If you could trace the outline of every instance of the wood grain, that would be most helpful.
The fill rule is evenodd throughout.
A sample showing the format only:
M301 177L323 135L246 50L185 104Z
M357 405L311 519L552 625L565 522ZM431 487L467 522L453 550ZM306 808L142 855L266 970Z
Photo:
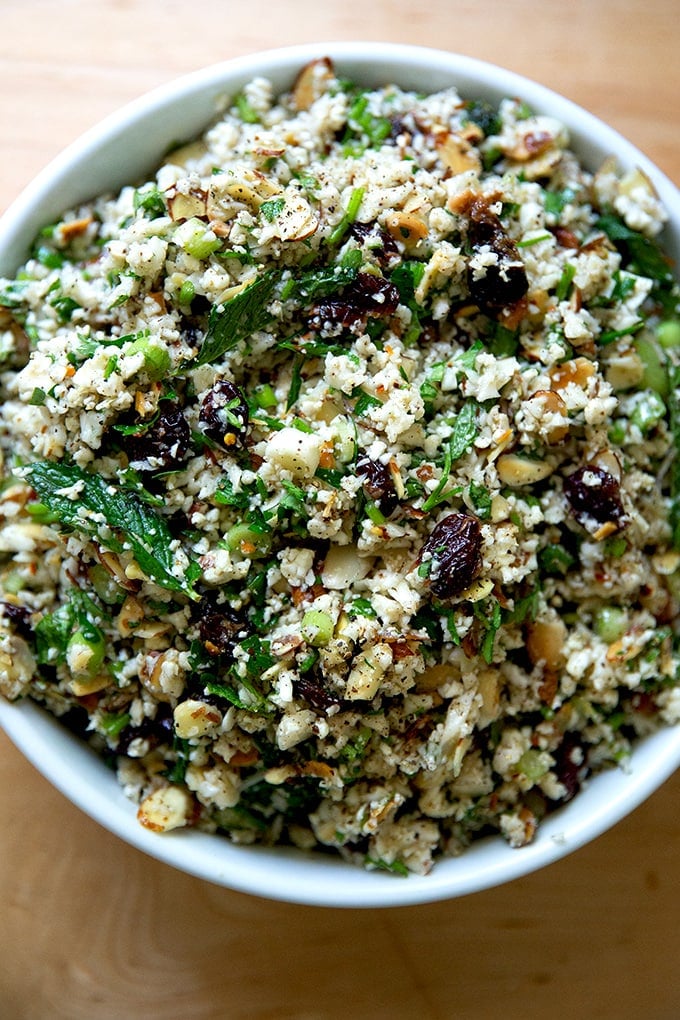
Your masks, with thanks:
M331 1020L358 1017L436 1020L567 1016L624 1020L671 1020L680 1014L680 775L676 775L641 808L600 839L560 863L502 888L447 903L382 911L334 911L272 903L214 887L159 864L115 839L66 801L0 736L0 1020L223 1020ZM124 102L183 72L249 51L303 41L362 38L414 42L467 53L519 71L569 96L618 128L652 157L677 183L680 177L677 53L680 41L676 0L542 0L432 0L425 6L399 0L290 0L206 1L192 5L170 0L0 0L0 139L0 208L4 207L45 163L78 134Z

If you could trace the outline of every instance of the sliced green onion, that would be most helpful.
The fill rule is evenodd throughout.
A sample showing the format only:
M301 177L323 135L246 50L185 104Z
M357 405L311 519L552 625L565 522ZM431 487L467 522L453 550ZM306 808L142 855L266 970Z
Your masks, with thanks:
M657 339L660 345L665 348L669 348L680 347L680 321L674 320L666 320L657 326L656 335Z
M316 647L322 646L328 644L333 634L334 628L333 620L326 612L319 610L308 610L304 615L301 625L302 634L306 642Z

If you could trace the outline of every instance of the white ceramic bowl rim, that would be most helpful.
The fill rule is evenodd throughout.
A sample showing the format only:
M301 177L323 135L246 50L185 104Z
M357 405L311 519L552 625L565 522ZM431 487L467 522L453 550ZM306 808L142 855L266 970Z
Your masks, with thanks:
M468 894L518 878L561 858L610 828L656 790L680 766L680 727L667 728L639 743L627 768L595 776L573 801L545 819L533 844L514 851L498 836L479 841L460 857L441 860L429 876L402 879L379 872L364 872L328 855L308 855L284 848L238 847L225 838L183 829L159 837L137 824L135 805L126 799L113 774L96 755L30 701L10 705L0 699L0 725L32 764L76 805L116 835L151 856L188 873L235 890L286 901L332 907L394 906L430 902ZM39 229L72 206L146 176L172 144L194 138L214 119L216 104L224 94L233 94L256 75L270 77L277 91L289 87L300 66L319 56L331 56L342 74L368 85L395 82L405 87L431 92L454 84L463 95L496 101L505 96L519 96L537 111L556 117L569 127L573 146L585 164L594 169L612 153L624 169L641 167L653 182L671 218L663 242L676 260L680 254L680 197L674 185L642 153L612 129L565 98L517 74L468 57L437 50L393 44L323 42L250 55L209 67L178 79L125 106L77 140L38 175L0 220L0 273L12 274L21 263Z

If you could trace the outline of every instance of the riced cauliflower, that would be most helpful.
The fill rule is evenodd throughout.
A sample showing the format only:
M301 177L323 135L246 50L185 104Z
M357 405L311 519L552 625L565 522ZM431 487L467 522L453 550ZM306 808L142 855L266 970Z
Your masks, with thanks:
M623 761L637 737L680 720L678 625L680 590L680 321L677 286L659 240L665 213L643 173L580 166L564 125L508 98L496 108L449 88L427 97L391 85L367 90L340 78L329 59L303 67L290 91L278 97L263 78L250 83L201 138L167 156L153 178L73 209L42 231L16 278L0 280L0 692L9 700L32 698L84 738L115 767L142 825L159 832L192 825L241 844L260 842L333 852L364 867L423 874L482 835L498 832L515 847L529 843L545 815L574 797L591 773Z

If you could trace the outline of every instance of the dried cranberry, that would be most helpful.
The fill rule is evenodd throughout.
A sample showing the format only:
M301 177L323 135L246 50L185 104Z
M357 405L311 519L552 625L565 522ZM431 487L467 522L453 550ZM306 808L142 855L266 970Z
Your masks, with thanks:
M13 625L16 633L29 638L32 632L31 623L31 613L26 607L10 603L0 602L0 608L3 614Z
M236 441L242 441L247 433L249 421L249 411L243 392L232 382L223 379L218 380L202 400L199 416L199 421L204 433L216 442L231 446Z
M586 464L564 479L564 493L578 522L589 531L597 531L599 526L606 523L611 523L619 530L626 526L627 522L621 500L619 483L613 475L595 464Z
M212 655L233 657L233 651L238 635L247 632L247 623L226 605L205 608L199 622L199 637L206 650Z
M377 505L383 515L388 518L395 510L399 502L391 473L386 465L378 461L373 460L364 455L357 463L356 468L357 474L361 477L364 490L367 494Z
M313 707L320 711L325 711L333 707L339 707L343 704L338 697L332 694L324 687L313 679L307 676L300 676L295 681L295 691L298 696L309 703Z
M440 521L435 527L421 549L420 561L430 563L429 580L432 593L438 598L445 599L456 595L468 588L481 571L481 549L482 541L479 523L471 516L461 513L452 513Z
M180 466L188 453L191 436L191 430L178 404L162 400L158 416L145 428L140 424L140 432L126 437L125 448L132 467L143 472L150 472L174 469Z
M552 753L555 761L554 771L561 784L565 787L566 793L563 799L564 803L571 800L579 790L588 772L586 749L577 734L571 732L567 732L558 748Z
M316 306L312 322L322 326L326 323L337 324L347 327L371 317L385 318L393 314L399 304L399 293L395 285L379 276L366 272L358 274L355 280L344 288L342 294L325 299Z
M151 750L157 747L162 743L172 743L174 730L172 713L168 705L159 705L154 718L145 717L138 726L129 725L121 731L116 749L119 754L127 754L133 741L137 739L146 740Z
M350 229L350 235L363 244L367 241L367 246L380 264L387 264L391 259L399 257L399 250L393 238L387 233L375 222L368 224L355 222Z
M496 256L496 261L480 271L468 266L468 285L472 299L482 310L493 314L506 307L514 305L528 292L528 282L525 270L514 241L506 234L500 221L482 200L475 200L469 210L468 239L474 256L488 249Z

